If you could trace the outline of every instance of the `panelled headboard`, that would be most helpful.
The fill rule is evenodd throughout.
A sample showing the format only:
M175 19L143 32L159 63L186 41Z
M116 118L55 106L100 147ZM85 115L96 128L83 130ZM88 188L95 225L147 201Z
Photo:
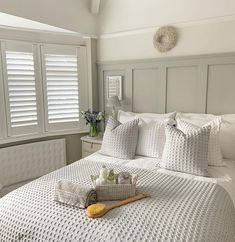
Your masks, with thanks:
M122 93L123 91L122 109L135 112L148 112L163 113L173 111L220 114L235 113L235 53L230 53L226 54L218 54L183 57L174 57L144 60L136 60L98 63L99 77L99 104L101 110L105 110L107 96L106 87L107 83L106 80L107 76L118 75L123 75Z

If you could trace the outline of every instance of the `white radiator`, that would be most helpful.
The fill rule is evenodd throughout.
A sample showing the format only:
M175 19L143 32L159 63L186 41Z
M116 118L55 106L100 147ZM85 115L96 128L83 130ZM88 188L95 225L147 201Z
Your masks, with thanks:
M20 145L4 148L0 149L0 190L3 186L3 190L13 184L19 183L19 184L25 181L34 179L66 165L65 139L56 139L58 140L53 140Z

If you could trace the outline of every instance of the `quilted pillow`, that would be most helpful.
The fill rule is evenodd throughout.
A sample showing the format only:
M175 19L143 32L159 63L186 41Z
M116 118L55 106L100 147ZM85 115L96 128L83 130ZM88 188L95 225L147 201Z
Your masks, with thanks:
M210 126L205 127L185 133L173 126L167 125L166 128L166 141L163 153L162 161L160 164L161 167L171 170L203 176L208 176L208 170L207 172L208 164L208 147L210 132Z
M138 124L139 120L137 119L127 122L123 124L116 120L112 117L110 117L107 123L100 152L105 155L123 159L133 159L135 155L136 148L138 136Z
M177 113L176 119L177 123L177 127L186 133L192 130L193 129L198 129L202 127L210 126L211 128L209 141L208 154L208 164L214 166L223 166L223 162L220 145L220 137L221 121L221 117L210 114L199 114L181 113Z

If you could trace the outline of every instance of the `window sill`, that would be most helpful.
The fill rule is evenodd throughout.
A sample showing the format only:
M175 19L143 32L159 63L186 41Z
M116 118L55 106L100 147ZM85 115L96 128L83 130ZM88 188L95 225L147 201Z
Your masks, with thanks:
M23 135L9 137L1 139L0 140L0 145L8 144L17 142L34 140L35 139L43 139L49 137L63 136L67 135L82 134L88 133L90 131L87 129L80 130L76 129L74 130L69 130L57 131L53 131L42 133Z

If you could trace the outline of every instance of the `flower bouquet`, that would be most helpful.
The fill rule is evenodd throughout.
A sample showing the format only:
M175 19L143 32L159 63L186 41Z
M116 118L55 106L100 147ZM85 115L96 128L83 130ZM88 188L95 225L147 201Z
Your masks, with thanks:
M82 118L86 120L86 125L90 124L90 128L89 135L90 137L94 137L98 136L99 132L99 128L98 125L103 119L104 121L104 114L101 112L95 112L97 111L90 112L90 110L86 110L88 111L83 111L81 112L82 116Z

